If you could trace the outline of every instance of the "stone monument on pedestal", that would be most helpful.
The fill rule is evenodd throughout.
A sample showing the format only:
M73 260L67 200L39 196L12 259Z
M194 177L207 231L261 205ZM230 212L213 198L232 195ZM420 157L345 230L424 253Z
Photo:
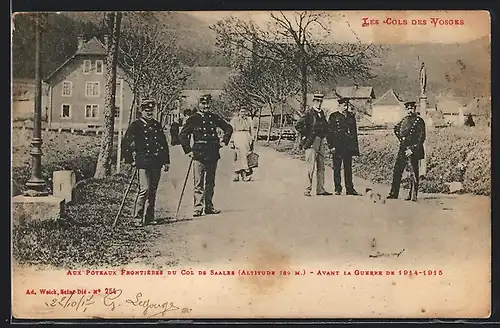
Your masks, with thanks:
M426 123L426 127L429 131L433 129L433 125L432 118L429 112L427 105L427 75L425 65L422 61L419 75L420 87L420 94L418 104L419 113Z

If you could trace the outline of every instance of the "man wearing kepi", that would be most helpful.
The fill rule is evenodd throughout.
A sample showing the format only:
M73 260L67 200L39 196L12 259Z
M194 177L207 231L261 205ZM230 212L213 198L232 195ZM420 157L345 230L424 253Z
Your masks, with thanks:
M232 127L224 119L209 111L210 103L210 95L205 95L200 98L200 106L198 112L192 115L188 118L179 135L179 141L185 153L193 159L194 189L194 209L193 216L197 217L203 214L217 214L221 212L214 207L213 201L217 163L220 158L220 148L224 145L228 146L232 133ZM224 132L223 139L221 143L217 132L217 128L221 128ZM191 146L191 134L195 143Z
M359 149L356 119L354 114L348 110L349 104L348 100L344 98L338 100L339 106L339 110L331 114L329 118L329 133L327 138L332 156L333 172L335 194L340 195L342 191L341 180L341 169L342 163L344 168L344 179L346 195L359 195L354 188L352 174L352 156L359 156Z
M132 164L138 169L140 186L137 201L136 213L134 213L135 225L140 226L156 223L154 215L157 189L161 174L161 168L163 167L166 173L169 169L170 160L168 143L164 132L160 123L153 118L155 107L154 101L148 100L141 103L141 118L131 123L126 132L122 141L122 153L125 163ZM146 201L147 199L147 206L146 211L144 211ZM135 151L135 160L133 155Z
M333 195L324 189L324 180L326 148L325 138L327 135L328 126L325 115L321 108L321 106L324 96L318 92L313 95L313 103L312 108L308 109L295 125L296 130L301 134L302 138L300 142L301 149L305 149L305 156L307 168L307 180L304 195L308 197L311 196L312 184L316 166L316 177L317 181L316 192L317 195Z
M417 201L418 188L419 182L419 160L424 158L424 142L426 137L425 124L424 120L416 114L416 102L406 102L405 106L407 110L407 114L399 123L394 126L394 132L400 143L400 146L397 155L393 173L393 178L391 188L388 199L398 199L402 174L409 161L413 172L413 176L408 197L405 200Z

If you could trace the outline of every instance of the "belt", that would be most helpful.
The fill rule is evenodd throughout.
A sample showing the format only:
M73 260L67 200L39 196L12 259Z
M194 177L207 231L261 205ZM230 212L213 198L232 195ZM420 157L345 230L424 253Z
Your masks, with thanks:
M217 141L208 141L203 140L199 141L195 141L194 144L217 144Z

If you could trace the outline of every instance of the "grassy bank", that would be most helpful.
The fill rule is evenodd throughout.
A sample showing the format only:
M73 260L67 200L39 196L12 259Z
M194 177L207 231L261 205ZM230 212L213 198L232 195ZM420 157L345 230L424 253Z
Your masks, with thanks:
M490 133L485 129L463 128L446 128L427 132L426 154L427 168L427 173L421 181L421 191L429 193L449 193L448 182L462 182L465 193L481 195L490 195L491 191L491 140ZM392 131L385 131L358 136L359 140L361 156L355 158L353 162L353 173L357 176L375 183L382 183L389 184L392 179L392 171L398 146L398 142ZM279 146L274 142L268 144L264 142L261 144L303 159L303 153L294 153L292 141L282 141ZM407 181L403 181L404 186L407 187Z
M74 268L113 267L127 264L137 258L144 258L147 263L149 248L148 241L157 235L152 229L138 229L133 227L131 221L125 218L130 217L135 193L130 193L122 215L115 229L111 228L129 179L121 174L106 179L85 181L79 189L73 202L66 206L66 219L57 221L42 221L32 222L14 227L12 236L13 244L13 259L20 264L51 266L70 269Z

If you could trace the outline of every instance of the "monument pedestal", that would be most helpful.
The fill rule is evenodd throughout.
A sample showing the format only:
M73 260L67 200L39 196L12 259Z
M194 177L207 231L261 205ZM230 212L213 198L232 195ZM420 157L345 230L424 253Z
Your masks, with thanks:
M13 223L14 225L27 223L33 221L57 220L64 217L65 209L65 199L51 195L45 196L30 197L30 196L19 195L12 198L12 211Z

